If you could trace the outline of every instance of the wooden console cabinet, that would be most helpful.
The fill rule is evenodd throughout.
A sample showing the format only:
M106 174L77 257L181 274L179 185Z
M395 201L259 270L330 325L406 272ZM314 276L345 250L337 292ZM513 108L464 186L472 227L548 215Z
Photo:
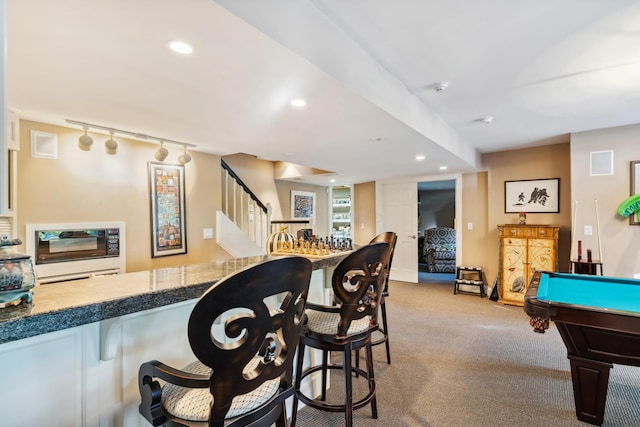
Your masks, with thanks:
M559 226L541 225L530 225L506 224L498 226L500 243L499 290L499 303L522 306L524 302L524 296L534 272L538 270L557 271L557 254L559 230Z

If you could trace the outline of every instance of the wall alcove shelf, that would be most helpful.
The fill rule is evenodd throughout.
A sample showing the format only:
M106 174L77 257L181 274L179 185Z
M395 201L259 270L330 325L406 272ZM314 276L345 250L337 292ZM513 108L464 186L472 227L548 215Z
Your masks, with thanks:
M330 234L336 237L343 238L352 238L352 194L350 186L335 186L331 188L331 227Z

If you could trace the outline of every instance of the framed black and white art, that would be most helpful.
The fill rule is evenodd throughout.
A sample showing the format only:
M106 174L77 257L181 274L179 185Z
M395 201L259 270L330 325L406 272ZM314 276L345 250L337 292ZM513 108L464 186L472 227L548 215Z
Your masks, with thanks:
M529 213L559 213L559 178L553 178L551 179L523 180L517 181L505 181L505 213L518 213L522 212Z

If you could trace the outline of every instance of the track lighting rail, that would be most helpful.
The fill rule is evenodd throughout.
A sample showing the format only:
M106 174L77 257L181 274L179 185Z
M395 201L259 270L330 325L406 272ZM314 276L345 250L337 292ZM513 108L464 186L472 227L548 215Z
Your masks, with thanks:
M116 133L122 135L130 136L140 140L151 141L156 141L161 145L154 155L155 159L159 161L164 161L168 155L168 151L164 146L165 143L183 146L183 152L178 158L178 162L182 165L190 162L192 157L187 151L187 147L195 147L197 145L153 136L145 134L118 129L115 128L67 119L64 121L69 124L80 126L84 129L84 134L78 139L81 149L88 151L93 143L93 138L86 133L90 129L96 129L108 132L111 137L105 142L105 146L107 153L112 155L117 153L118 143L113 138Z
M158 137L136 132L133 132L95 124L68 119L64 119L66 123L83 127L84 130L95 129L102 130L113 134L117 134L129 136L139 139L144 140L156 141L158 143L167 143L192 148L197 146L194 144L163 138Z

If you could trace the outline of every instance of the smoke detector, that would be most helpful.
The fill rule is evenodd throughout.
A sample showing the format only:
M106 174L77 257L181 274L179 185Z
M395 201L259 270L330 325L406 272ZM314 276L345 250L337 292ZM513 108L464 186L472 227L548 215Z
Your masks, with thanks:
M494 118L495 117L490 116L486 116L486 117L481 118L477 120L478 122L482 124L487 125L491 124Z
M445 81L441 81L443 82L439 82L434 85L434 90L437 92L441 92L447 89L449 85L449 82Z

